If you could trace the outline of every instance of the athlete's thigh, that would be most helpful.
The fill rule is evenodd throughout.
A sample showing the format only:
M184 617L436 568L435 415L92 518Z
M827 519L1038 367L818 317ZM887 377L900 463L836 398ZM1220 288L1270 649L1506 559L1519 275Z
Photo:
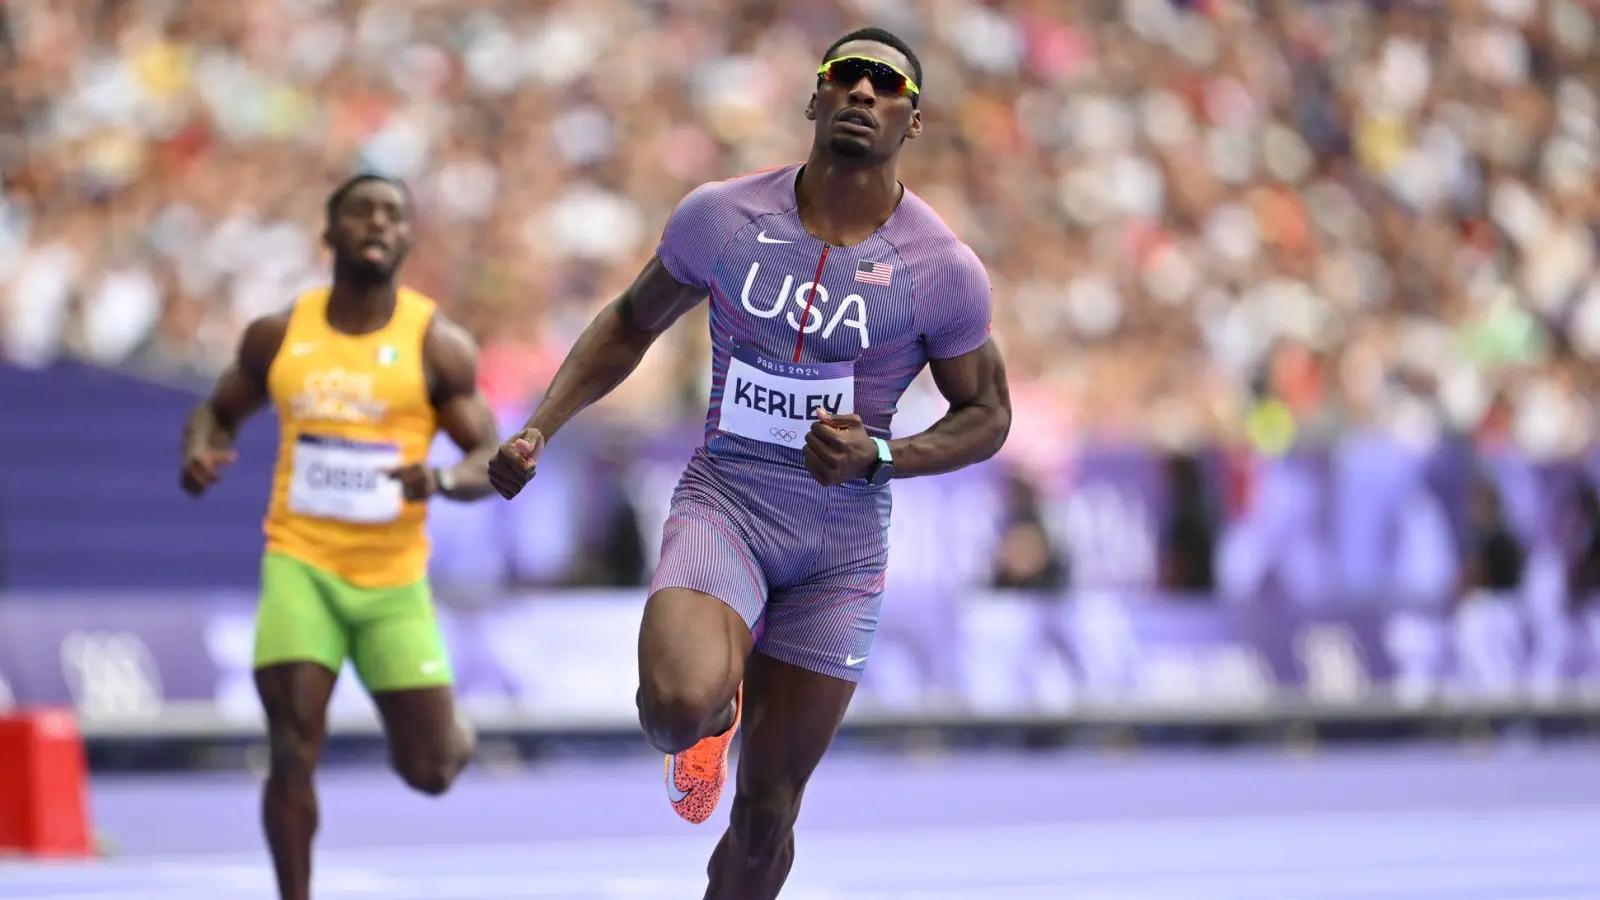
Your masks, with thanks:
M453 688L447 685L400 690L372 692L372 696L381 719L392 758L402 773L434 771L452 757L459 741Z
M825 571L806 584L775 590L767 606L761 635L746 670L744 734L739 765L737 809L749 804L765 806L769 815L787 809L793 815L806 782L827 750L855 692L875 632L882 599L884 560L871 550L861 556L840 554L854 560Z
M742 523L720 505L678 492L663 528L660 557L649 588L652 595L668 589L685 589L718 598L735 612L747 627L752 627L763 612L768 589L767 577Z
M363 589L347 586L341 593L341 607L351 625L351 662L378 709L388 741L403 771L418 771L408 767L448 758L455 738L455 713L453 672L428 583L425 579L404 587Z
M299 560L280 554L264 554L261 567L261 592L257 607L253 659L256 670L293 663L308 663L318 665L336 676L349 649L348 635L345 626L330 603L328 583L332 577Z
M815 673L858 683L875 637L882 603L888 557L887 532L892 499L887 491L865 493L842 487L829 492L825 511L827 531L803 572L789 573L792 580L772 589L756 651Z
M752 643L750 630L766 606L767 579L747 539L731 517L712 505L679 495L664 527L661 558L655 573L641 623L639 643L641 686L650 691L721 692L725 686L729 697L736 688Z
M350 630L350 654L353 665L364 686L373 695L428 689L449 688L453 683L453 672L427 580L423 580L409 585L391 588L366 589L345 585L338 592L338 605Z
M766 609L761 635L754 649L762 654L808 671L852 683L859 682L874 641L883 600L885 560L870 557L799 585L774 590Z
M805 669L757 651L750 657L745 676L745 703L737 782L741 802L797 803L807 781L828 749L855 691L856 683Z

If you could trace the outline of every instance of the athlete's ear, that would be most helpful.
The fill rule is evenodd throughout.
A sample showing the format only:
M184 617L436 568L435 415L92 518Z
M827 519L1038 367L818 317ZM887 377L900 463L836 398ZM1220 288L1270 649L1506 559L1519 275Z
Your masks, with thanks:
M914 139L920 136L922 132L922 119L920 109L914 109L910 119L906 135L907 139Z
M816 115L817 93L812 93L805 110L805 116L807 120L816 121Z

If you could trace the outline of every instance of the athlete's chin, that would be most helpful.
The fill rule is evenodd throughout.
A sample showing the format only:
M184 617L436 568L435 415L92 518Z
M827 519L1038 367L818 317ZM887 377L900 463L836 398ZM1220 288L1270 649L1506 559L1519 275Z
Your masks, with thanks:
M830 138L829 145L830 151L840 157L852 160L864 160L871 154L872 146L869 142L853 136L843 135L835 135Z
M346 261L342 268L348 277L357 282L377 284L385 282L393 278L399 267L398 260L375 261L357 257Z

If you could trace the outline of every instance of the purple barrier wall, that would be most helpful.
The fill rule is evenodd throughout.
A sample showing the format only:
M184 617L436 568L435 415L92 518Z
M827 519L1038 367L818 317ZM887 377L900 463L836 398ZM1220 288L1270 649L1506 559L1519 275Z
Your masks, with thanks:
M1219 606L1200 598L1108 591L1061 595L924 593L897 589L890 596L858 706L909 713L964 710L977 714L1067 713L1080 701L1139 704L1192 704L1248 711L1288 695L1331 704L1357 703L1378 696L1417 700L1456 695L1496 698L1552 698L1600 688L1599 615L1542 620L1508 598L1480 596L1449 614L1391 608L1301 609L1285 605ZM72 704L93 721L156 722L174 703L206 709L227 722L254 723L258 718L250 675L252 597L243 592L194 595L9 595L0 605L0 685L19 704ZM492 714L516 713L627 726L633 721L635 639L642 598L638 591L524 593L500 596L473 609L446 608L442 619L458 670L460 695L469 709ZM342 679L335 714L367 706L353 679Z
M0 429L0 588L29 589L248 587L254 583L275 429L269 417L246 428L238 461L217 491L197 504L176 490L177 434L195 396L72 365L37 373L0 367L0 417L25 426ZM1436 607L1452 597L1468 532L1474 472L1481 468L1500 492L1507 520L1533 554L1526 588L1541 609L1559 605L1563 590L1553 573L1594 526L1575 526L1571 514L1573 488L1591 478L1594 463L1535 464L1510 454L1477 461L1463 448L1446 444L1421 453L1381 435L1350 433L1335 447L1252 461L1246 500L1220 521L1214 555L1220 595L1308 607L1387 599L1415 607ZM607 565L601 550L620 505L631 505L644 548L641 570L653 562L671 489L700 434L697 426L668 433L631 433L580 420L551 448L535 486L516 503L436 504L432 516L436 583L467 598L520 585L558 585ZM1078 589L1154 590L1161 586L1164 532L1174 516L1175 490L1165 461L1146 450L1088 447L1062 468L1071 475L1039 497L1046 526ZM979 587L990 579L1007 506L1006 466L1001 461L939 478L896 483L890 581L928 592ZM1226 491L1215 471L1207 480L1214 496ZM502 416L505 430L524 419L520 410ZM448 462L455 454L441 438L436 458Z

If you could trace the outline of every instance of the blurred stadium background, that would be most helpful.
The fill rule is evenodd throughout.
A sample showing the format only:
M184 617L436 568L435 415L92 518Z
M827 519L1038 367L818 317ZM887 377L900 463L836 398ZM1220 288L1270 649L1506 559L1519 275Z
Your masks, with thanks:
M249 673L252 604L273 438L269 420L249 427L223 487L197 505L176 490L178 427L249 321L326 278L320 201L358 168L406 177L417 194L423 229L406 274L481 341L483 386L507 428L522 421L587 319L634 276L678 198L701 182L802 158L809 138L800 116L821 47L859 23L889 26L917 46L925 67L927 135L906 153L903 176L988 263L1017 411L1010 444L995 462L955 475L896 484L889 602L839 757L824 765L805 823L892 829L912 823L1069 829L1007 838L968 832L944 856L1022 873L1004 886L908 862L873 883L849 842L817 843L852 880L832 883L803 845L796 897L1082 896L1084 872L1041 874L1019 857L1110 858L1094 898L1600 897L1600 873L1570 837L1600 823L1600 783L1552 745L1590 732L1600 696L1600 512L1594 397L1600 366L1600 10L1588 0L805 0L239 0L9 0L0 24L0 706L73 708L90 750L95 818L131 852L253 851L257 710ZM344 770L327 777L331 846L470 845L586 836L636 840L593 858L672 857L669 829L633 718L635 626L669 491L699 433L708 374L705 320L692 318L662 341L624 388L562 435L523 502L434 506L435 579L467 709L490 738L487 767L444 804L423 806L369 771L381 762L368 701L347 682L334 702ZM334 873L321 896L693 897L704 838L683 864L597 888L593 868L465 886L447 863L396 884ZM174 882L60 882L30 869L0 869L0 896L268 896L259 858L235 869L179 869ZM1117 818L1294 816L1161 834L1173 884L1130 883L1151 832L1091 830ZM1174 749L1126 766L1001 749L1068 746ZM1289 875L1205 868L1249 842L1268 846ZM942 412L925 380L904 399L895 432L918 431ZM1286 755L1350 736L1383 746L1288 763ZM588 809L571 827L524 813L546 802ZM954 775L975 780L971 798L928 811Z

